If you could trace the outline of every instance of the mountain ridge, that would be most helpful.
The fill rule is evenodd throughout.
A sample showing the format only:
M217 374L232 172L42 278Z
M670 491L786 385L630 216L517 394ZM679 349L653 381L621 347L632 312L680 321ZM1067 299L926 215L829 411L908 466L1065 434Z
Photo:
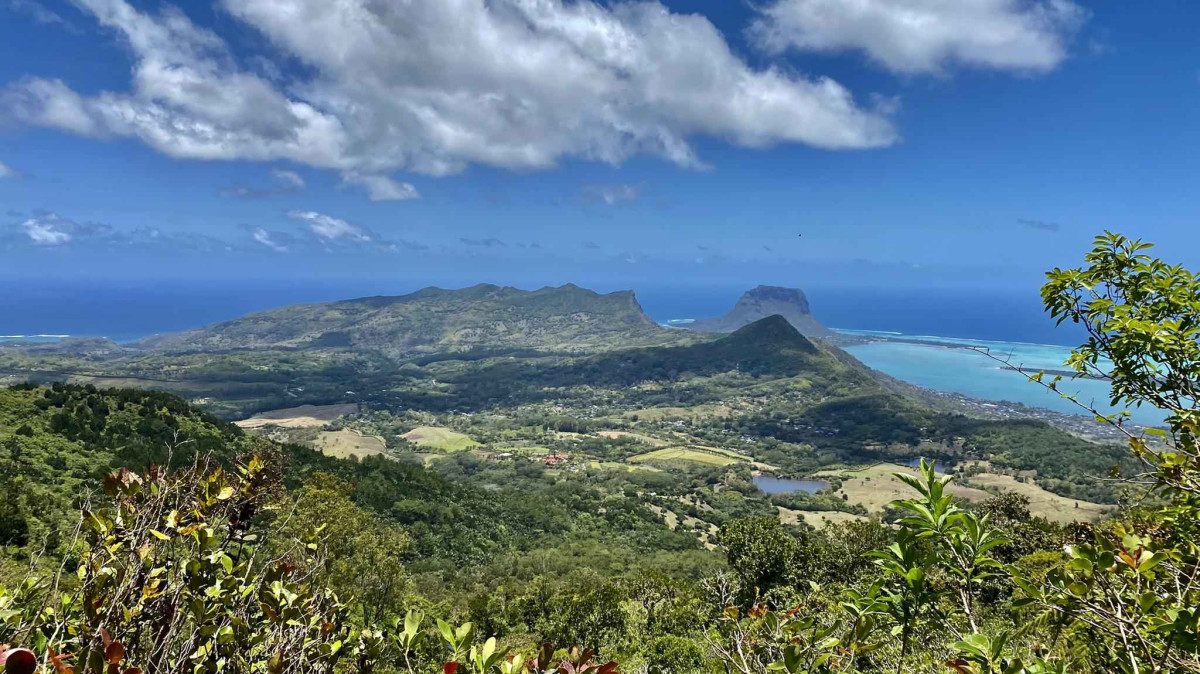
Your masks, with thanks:
M285 348L347 348L368 349L395 356L439 350L460 350L485 347L519 346L551 349L593 345L617 339L647 342L660 341L666 331L646 315L632 290L601 294L572 284L528 290L490 284L478 284L461 289L425 288L404 295L364 297L330 302L292 305L271 309L186 331L144 338L130 345L134 349L164 352Z

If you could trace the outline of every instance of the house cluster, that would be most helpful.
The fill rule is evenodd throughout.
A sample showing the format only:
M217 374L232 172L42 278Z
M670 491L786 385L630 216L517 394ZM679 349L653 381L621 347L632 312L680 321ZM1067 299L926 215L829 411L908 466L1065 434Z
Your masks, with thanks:
M567 453L551 453L543 456L531 456L527 457L529 461L542 463L548 467L564 467L568 465L572 456ZM506 451L492 455L493 460L506 460L515 459L519 456L513 452Z

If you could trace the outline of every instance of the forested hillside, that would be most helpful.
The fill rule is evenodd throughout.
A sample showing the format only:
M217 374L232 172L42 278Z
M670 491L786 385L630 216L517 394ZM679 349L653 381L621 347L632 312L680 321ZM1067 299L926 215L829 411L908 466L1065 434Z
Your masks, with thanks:
M417 606L463 622L513 648L531 650L542 640L599 647L602 655L656 671L699 671L709 657L702 634L724 615L716 592L738 587L745 599L757 592L780 592L797 578L838 585L874 568L866 559L846 564L891 535L879 522L863 520L816 532L779 525L769 502L753 500L754 487L718 470L711 477L727 484L722 502L713 502L725 521L718 550L705 550L689 530L667 528L642 496L650 489L664 497L687 487L662 474L597 472L569 477L548 475L542 468L463 462L434 471L394 459L337 460L296 445L276 445L198 412L170 395L61 385L0 389L0 443L5 449L7 508L2 521L7 552L4 585L17 586L28 563L47 573L76 554L75 512L103 505L105 476L122 466L145 472L155 463L169 461L176 471L207 465L234 470L252 460L261 463L262 480L279 480L262 498L272 506L255 523L276 542L320 527L325 581L349 602L350 622L385 621ZM1026 527L1044 541L1060 540L1065 532L1028 514L1016 500L1013 526ZM984 508L998 508L1010 501L998 498ZM769 571L773 564L786 564L786 572Z
M1083 324L1091 336L1070 364L1083 373L1111 361L1114 390L1128 403L1154 404L1169 412L1170 433L1129 437L1128 449L1094 445L1040 423L986 421L932 411L884 389L854 361L804 337L781 318L766 318L719 340L587 354L452 356L401 365L412 390L383 389L367 404L284 411L233 426L168 393L67 384L0 388L0 452L5 500L0 512L0 641L7 672L257 671L558 672L913 672L997 673L1199 671L1200 627L1193 383L1200 378L1200 283L1188 272L1147 258L1140 244L1115 236L1100 238L1087 268L1052 272L1044 294L1049 312ZM1117 501L1113 508L1079 499L1080 494ZM1057 386L1038 373L1026 373L1032 385Z
M371 297L323 304L298 305L271 310L190 331L144 339L132 345L134 349L178 351L284 348L352 348L380 352L393 357L415 353L518 346L545 349L597 348L616 338L627 342L662 340L665 332L644 314L631 291L602 295L573 285L529 291L482 284L459 290L428 288L407 295Z

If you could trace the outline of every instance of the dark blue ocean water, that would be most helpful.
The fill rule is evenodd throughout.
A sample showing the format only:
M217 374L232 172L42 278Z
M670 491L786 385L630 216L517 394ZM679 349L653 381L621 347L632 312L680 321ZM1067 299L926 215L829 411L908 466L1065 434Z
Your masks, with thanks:
M1012 342L1027 342L1045 344L1077 345L1083 337L1082 331L1070 325L1058 327L1043 311L1038 289L975 290L939 288L918 289L810 287L804 289L814 316L823 324L832 328L897 332L909 335L928 335ZM677 288L649 287L637 290L638 298L646 312L659 321L715 316L727 312L746 289L713 287Z
M391 284L385 281L295 282L250 282L217 280L209 283L154 282L140 285L103 283L4 282L0 294L0 335L58 334L104 336L120 341L196 327L279 306L383 294L403 294L417 289L421 284ZM822 288L805 288L815 317L829 327L1017 342L1071 345L1080 342L1080 332L1068 326L1058 328L1043 314L1037 291L998 290ZM645 311L658 321L716 316L729 310L747 287L650 286L633 288Z

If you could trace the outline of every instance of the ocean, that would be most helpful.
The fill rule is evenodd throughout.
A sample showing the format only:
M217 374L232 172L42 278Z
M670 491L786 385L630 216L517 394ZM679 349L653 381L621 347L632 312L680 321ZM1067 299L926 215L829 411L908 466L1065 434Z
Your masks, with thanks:
M215 281L203 283L97 284L84 285L50 282L6 282L0 297L0 340L24 336L103 336L123 343L154 334L192 328L279 306L383 294L403 294L417 289L419 285L396 285L383 281L308 282ZM879 289L806 287L814 315L825 325L845 331L876 331L942 342L957 340L1009 354L1015 362L1039 369L1061 368L1071 345L1081 343L1084 334L1073 325L1058 327L1042 312L1037 290L973 291L947 289ZM919 386L958 393L985 400L1005 400L1077 414L1079 408L979 354L965 349L894 342L877 342L848 349L867 365ZM646 313L660 322L720 315L729 310L747 287L713 286L657 286L634 288ZM1109 387L1098 380L1076 380L1064 383L1061 388L1105 410ZM1162 422L1156 410L1134 410L1134 421L1151 424Z
M118 341L129 341L152 334L182 330L231 319L250 313L291 304L327 301L374 295L400 295L429 284L380 280L354 280L319 282L304 278L269 282L219 278L204 282L104 283L70 283L50 280L18 281L0 279L0 335L50 335L103 336ZM890 331L907 334L1065 345L1078 344L1083 335L1069 326L1058 328L1042 312L1036 287L1025 291L814 287L806 289L815 317L825 325L843 329ZM737 286L660 285L634 287L638 299L648 314L658 321L716 316L727 312L751 284ZM620 287L596 287L601 292L624 289Z

